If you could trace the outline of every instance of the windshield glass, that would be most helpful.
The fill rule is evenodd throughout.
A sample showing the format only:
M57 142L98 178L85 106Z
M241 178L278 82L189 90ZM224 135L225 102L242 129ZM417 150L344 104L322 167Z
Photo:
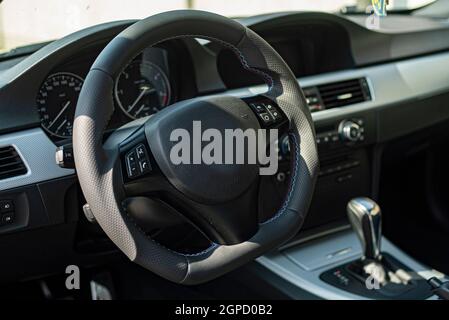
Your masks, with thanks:
M3 0L0 6L0 52L4 52L16 47L57 39L86 27L105 22L127 19L140 19L159 12L177 9L197 9L209 11L232 17L242 17L273 12L299 10L337 12L343 9L347 12L364 11L372 0L124 0L42 0L38 1L22 0ZM416 8L432 2L432 0L389 0L388 10L399 10Z

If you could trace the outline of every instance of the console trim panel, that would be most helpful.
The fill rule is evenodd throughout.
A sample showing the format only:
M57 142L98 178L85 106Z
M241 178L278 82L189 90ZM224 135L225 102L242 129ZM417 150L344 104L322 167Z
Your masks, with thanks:
M306 270L290 258L282 251L276 251L259 258L256 261L273 273L294 285L322 299L339 300L366 300L367 298L350 293L326 283L320 279L321 273L339 265L353 260L358 256L354 254L341 255L338 259L329 259L328 263L324 263L312 270ZM440 278L445 277L445 275L435 270L431 269L416 261L383 237L382 242L382 251L386 252L414 270L422 277L427 279L433 276ZM314 249L323 254L323 259L326 260L326 255L335 250L334 243L338 238L342 249L349 247L356 248L360 247L358 240L354 232L350 231L344 231L333 235L311 242L315 247ZM303 265L308 265L308 257L306 249L310 244L309 242L287 250L296 250L296 255ZM433 295L430 299L437 299Z
M14 146L24 162L28 170L27 174L0 180L0 191L11 189L58 178L74 174L76 170L70 169L64 169L59 167L55 161L55 155L56 147L41 128L36 128L2 135L0 135L0 147L7 146Z

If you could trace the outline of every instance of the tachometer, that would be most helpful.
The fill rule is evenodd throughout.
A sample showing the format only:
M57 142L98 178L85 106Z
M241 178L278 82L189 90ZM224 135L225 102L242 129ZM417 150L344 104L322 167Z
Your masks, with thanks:
M156 65L148 61L136 60L128 65L118 78L115 85L115 95L117 102L120 107L130 118L135 119L153 114L160 110L169 104L170 98L170 85L166 74Z
M62 72L50 75L42 85L38 93L37 100L37 106L43 128L53 135L63 138L71 137L72 133L75 110L79 95L83 82L83 78L71 73Z

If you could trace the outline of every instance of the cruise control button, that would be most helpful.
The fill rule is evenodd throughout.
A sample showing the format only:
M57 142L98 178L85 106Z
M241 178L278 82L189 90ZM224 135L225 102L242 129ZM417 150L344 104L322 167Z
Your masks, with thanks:
M126 162L128 177L134 177L138 175L139 173L139 169L138 164L136 158L136 154L134 151L129 153L126 156Z
M139 165L141 173L143 174L148 172L151 171L151 166L148 160L146 159L141 159L143 160L139 160Z
M12 212L8 213L6 213L1 216L1 223L4 224L11 224L14 220L14 213Z
M13 211L14 209L13 201L11 200L2 200L4 201L0 201L0 212L6 212Z

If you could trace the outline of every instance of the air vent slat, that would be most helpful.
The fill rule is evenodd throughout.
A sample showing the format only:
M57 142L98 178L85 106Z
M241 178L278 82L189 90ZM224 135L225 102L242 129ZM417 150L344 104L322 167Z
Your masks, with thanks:
M18 160L20 161L14 161L4 164L0 164L0 171L3 168L11 166L23 166L23 165L22 161Z
M359 91L341 91L343 92L338 92L330 96L322 96L322 99L325 100L341 100L345 99L345 97L350 95L351 97L354 96L363 96L363 93Z
M13 169L2 171L2 174L0 174L0 177L5 178L2 176L7 175L9 175L7 174L18 172L23 170L23 168L15 168Z
M323 98L328 96L337 95L342 93L355 92L362 94L362 92L360 92L360 85L356 85L356 86L347 87L338 89L337 90L327 91L321 95Z
M346 103L345 105L355 104L356 103L363 102L365 101L363 97L359 97L354 99L349 99L345 101ZM335 102L331 103L327 103L326 105L327 109L334 108L340 106L341 106L341 102Z
M350 101L355 99L359 99L362 101L364 101L364 97L362 93L358 92L360 93L349 93L338 95L336 99L334 95L332 98L323 98L323 102L325 103L327 107L329 107L328 104L331 103L339 103L346 102L344 103L350 102Z
M15 155L11 155L7 154L8 155L0 155L0 163L1 163L10 159L14 159L16 157Z
M27 173L27 169L23 161L13 146L9 146L0 148L0 180L17 176L22 175Z
M10 154L11 152L10 148L0 148L0 156L3 154Z
M371 100L371 97L366 78L360 78L333 83L321 85L317 87L319 93L323 103L324 109L328 109L345 106L366 101Z
M359 80L353 80L351 81L345 81L336 83L321 85L318 87L322 90L325 91L342 88L345 88L349 86L355 86L359 85Z

